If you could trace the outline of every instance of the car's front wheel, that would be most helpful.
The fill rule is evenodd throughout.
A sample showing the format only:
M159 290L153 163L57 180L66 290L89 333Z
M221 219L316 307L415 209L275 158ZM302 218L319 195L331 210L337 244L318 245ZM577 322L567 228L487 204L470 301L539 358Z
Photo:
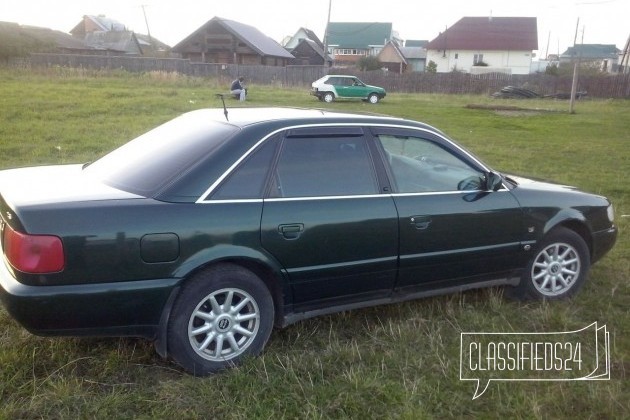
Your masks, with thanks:
M373 104L374 104L378 103L379 99L379 96L377 94L373 93L368 96L368 101Z
M334 101L334 94L331 92L327 92L323 95L323 99L326 103L330 103Z
M174 305L168 328L168 351L175 361L187 371L197 376L207 375L237 364L248 355L257 355L262 351L270 335L273 325L274 311L273 302L266 286L254 273L239 266L231 264L224 264L201 272L184 285Z
M552 300L566 298L575 294L585 281L590 265L589 250L583 238L575 232L563 227L553 229L542 241L528 264L519 284L512 290L512 294L519 298L548 299Z

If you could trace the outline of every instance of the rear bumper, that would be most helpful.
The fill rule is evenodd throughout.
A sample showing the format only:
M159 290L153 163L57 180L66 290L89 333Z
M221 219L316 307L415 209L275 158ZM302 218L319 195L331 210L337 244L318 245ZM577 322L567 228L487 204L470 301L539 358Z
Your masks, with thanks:
M0 299L9 314L30 332L39 335L60 335L127 336L137 336L154 338L159 324L163 309L173 288L177 285L178 279L162 279L126 282L54 286L31 286L20 283L11 275L4 263L0 261Z

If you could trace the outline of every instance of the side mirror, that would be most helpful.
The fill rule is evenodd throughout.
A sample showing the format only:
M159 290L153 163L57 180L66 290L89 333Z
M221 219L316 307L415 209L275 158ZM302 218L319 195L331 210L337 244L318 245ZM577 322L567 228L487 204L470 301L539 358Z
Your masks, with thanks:
M486 190L492 191L496 191L500 189L502 185L502 177L498 174L494 172L490 172L486 174Z

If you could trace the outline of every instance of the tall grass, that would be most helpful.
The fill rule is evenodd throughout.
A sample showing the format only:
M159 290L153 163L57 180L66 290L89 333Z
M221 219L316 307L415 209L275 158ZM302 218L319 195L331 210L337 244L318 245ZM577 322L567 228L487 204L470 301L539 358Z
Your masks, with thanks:
M617 245L607 257L593 267L589 281L574 300L561 302L514 302L503 299L501 289L481 290L331 315L302 322L274 332L265 353L235 369L204 379L193 378L157 356L149 342L134 339L40 338L23 331L0 306L0 418L180 417L252 418L391 417L561 417L620 418L630 413L628 370L630 359L630 239L630 188L626 178L630 162L630 101L606 100L578 102L576 115L567 114L568 104L562 101L499 101L481 96L390 95L377 105L355 102L320 103L306 91L253 85L246 106L282 106L315 107L377 113L417 119L439 127L498 170L553 179L608 196L615 204L620 234ZM135 74L54 68L31 73L0 69L0 168L89 161L170 118L192 109L221 106L215 95L228 89L212 80L157 73ZM606 325L611 334L612 379L608 381L554 382L493 382L484 396L471 401L474 385L459 380L459 333L479 331L506 332L566 331L583 327L595 321ZM508 112L466 107L470 105L514 105L528 110ZM244 106L236 101L227 100L228 107Z

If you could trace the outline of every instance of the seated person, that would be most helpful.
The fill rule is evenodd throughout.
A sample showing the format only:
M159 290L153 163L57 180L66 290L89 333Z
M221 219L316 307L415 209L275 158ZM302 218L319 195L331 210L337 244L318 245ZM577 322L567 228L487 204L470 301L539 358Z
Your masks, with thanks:
M241 101L245 101L247 93L247 90L244 84L244 82L245 78L241 76L242 77L240 77L233 81L230 89L230 93L236 98L237 98Z

